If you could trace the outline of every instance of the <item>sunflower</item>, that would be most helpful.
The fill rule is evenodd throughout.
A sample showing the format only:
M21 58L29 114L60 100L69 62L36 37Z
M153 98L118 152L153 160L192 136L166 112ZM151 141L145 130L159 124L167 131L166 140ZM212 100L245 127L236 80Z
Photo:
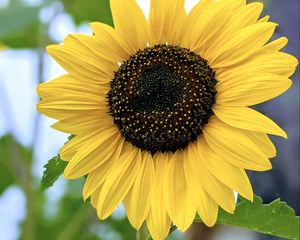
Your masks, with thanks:
M93 36L78 34L69 35L61 45L52 45L47 48L48 53L69 73L49 82L39 85L38 92L41 100L37 107L41 113L58 120L52 128L76 136L60 150L61 159L69 162L63 174L66 179L75 179L87 175L83 191L84 200L89 198L100 219L106 219L123 201L129 222L138 230L145 221L153 238L157 240L165 239L173 222L182 232L188 230L197 212L207 226L213 226L216 221L219 207L232 214L235 209L234 191L251 201L253 197L253 191L245 170L265 171L272 168L269 158L276 156L276 149L267 134L272 134L287 138L286 133L271 120L250 107L280 95L292 85L289 78L294 72L298 62L293 56L279 51L287 44L287 38L283 37L269 42L278 24L268 21L270 16L260 17L263 7L262 3L246 4L246 0L202 0L187 14L184 8L184 0L151 0L148 22L135 0L109 0L115 27L96 22L91 24Z

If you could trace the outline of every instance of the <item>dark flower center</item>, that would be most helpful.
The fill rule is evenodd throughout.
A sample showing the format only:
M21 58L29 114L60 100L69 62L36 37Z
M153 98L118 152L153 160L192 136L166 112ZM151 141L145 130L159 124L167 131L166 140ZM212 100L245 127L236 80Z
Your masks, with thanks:
M157 46L139 51L122 64L111 82L111 89L108 93L108 100L110 112L114 120L125 140L142 149L153 153L170 151L174 152L179 149L184 149L190 141L195 141L198 135L202 134L202 128L208 121L209 117L213 115L212 106L215 101L215 97L216 93L215 86L217 82L214 73L205 60L195 53L183 48L177 46L163 45L157 45Z
M158 111L161 112L165 111L166 112L176 111L176 104L180 102L183 99L185 83L178 74L172 69L168 66L161 64L145 70L141 75L139 82L138 82L134 98L132 100L132 106L135 111L141 113L145 112L149 113Z

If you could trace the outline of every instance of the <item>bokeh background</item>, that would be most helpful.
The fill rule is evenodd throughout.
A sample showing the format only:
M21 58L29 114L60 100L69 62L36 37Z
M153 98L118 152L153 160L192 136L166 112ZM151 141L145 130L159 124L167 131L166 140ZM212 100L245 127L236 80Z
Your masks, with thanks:
M73 240L130 240L135 239L135 233L126 219L122 205L107 221L98 221L95 212L88 203L83 203L81 195L83 180L66 181L61 177L52 187L45 191L41 191L41 179L43 172L43 167L49 159L56 155L68 136L51 129L52 120L39 115L34 108L38 100L35 89L39 82L46 81L65 73L45 52L45 46L52 43L60 43L69 33L81 33L92 34L87 22L93 21L112 22L107 0L0 0L0 44L7 46L0 53L0 240L13 240L17 239L32 240ZM293 78L293 87L282 96L256 107L261 111L272 118L287 131L290 139L273 138L278 150L278 155L273 161L274 167L272 171L261 173L249 173L256 194L262 196L266 203L280 197L296 210L298 216L300 211L299 200L300 193L299 168L299 68ZM289 37L289 45L283 50L294 55L299 59L299 0L265 0L264 15L271 15L271 21L280 23L274 37L285 36ZM168 239L217 240L280 239L236 228L218 226L212 229L208 229L200 224L195 224L187 234L183 235L176 230ZM138 0L146 14L149 12L149 1ZM186 7L188 11L199 0L186 0Z

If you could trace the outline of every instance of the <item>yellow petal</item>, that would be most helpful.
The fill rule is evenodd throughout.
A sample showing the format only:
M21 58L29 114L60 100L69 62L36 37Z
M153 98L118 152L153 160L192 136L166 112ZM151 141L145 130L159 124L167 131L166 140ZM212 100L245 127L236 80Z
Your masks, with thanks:
M112 53L108 51L107 46L105 46L98 41L98 38L84 34L70 34L69 36L64 39L63 44L65 46L76 49L77 52L84 55L89 55L94 58L101 62L104 60L104 64L111 62L115 62L120 59L116 59Z
M168 157L161 153L157 153L154 157L155 165L156 166L155 177L153 184L156 190L152 191L151 202L151 206L149 214L146 219L148 228L153 240L160 240L164 239L168 236L171 223L171 220L168 215L167 212L164 199L166 191L164 188L165 174L167 169Z
M97 206L97 205L99 198L100 193L102 189L103 183L93 192L93 194L91 196L91 204L96 210Z
M257 22L268 22L268 21L270 17L271 16L267 15L266 16L258 20Z
M190 143L186 152L185 150L185 161L190 165L190 169L193 169L193 176L199 179L195 182L201 182L201 186L203 186L204 190L208 193L215 202L221 206L224 210L228 212L233 213L235 206L235 201L233 191L218 180L210 172L203 163L205 159L204 153L199 152L197 145L197 143Z
M88 115L76 115L65 118L58 122L52 125L51 127L57 130L75 135L82 135L90 133L91 131L100 130L104 130L108 128L114 127L113 118L107 114L101 114L98 112L94 112L98 114L94 114L92 113Z
M209 61L211 68L220 68L232 65L240 62L252 54L263 46L270 38L273 35L276 25L275 23L265 22L267 23L259 23L248 26L238 31L232 35L228 41L226 41L218 51L212 60Z
M113 153L108 160L104 162L94 170L91 172L89 174L84 185L83 192L83 198L86 200L99 186L103 185L104 182L107 177L113 169L112 166L115 160L120 158L121 152L123 148L124 141L123 137L120 142L116 145L116 149L112 151L114 152Z
M128 59L130 55L130 51L126 45L126 44L122 38L117 32L115 29L108 25L98 22L94 22L90 24L93 31L96 39L102 47L106 55L108 55L117 61L121 61L120 62L124 61Z
M57 119L62 119L73 115L88 114L86 113L94 114L97 112L101 115L108 112L108 107L105 98L90 96L82 94L83 95L74 94L76 95L68 95L51 97L44 99L39 103L37 105L37 110L42 113L52 118Z
M230 126L226 124L221 121L216 117L211 117L208 124L204 127L203 131L203 135L206 141L213 151L220 157L224 160L234 165L242 168L254 170L259 171L265 171L271 169L272 167L271 163L257 145L250 140L247 135L247 131L241 130Z
M99 187L100 186L102 186L107 176L110 172L113 161L108 161L110 160L106 161L94 170L93 171L89 173L84 185L83 192L83 196L84 200L85 200L93 194Z
M50 97L45 99L40 102L39 107L41 109L55 109L60 110L62 109L67 111L68 110L87 110L102 109L104 105L107 105L106 101L104 97L97 97L93 95L83 94L84 93L80 94L70 94L63 96L58 96Z
M236 2L237 8L239 8L244 6L248 3L247 2L246 0L233 0L233 2Z
M272 134L280 136L287 138L287 134L274 122L270 119L264 115L250 108L246 107L232 107L216 105L212 108L217 117L227 124L237 128L239 128L251 131Z
M223 82L219 84L221 84L228 81L232 81L237 78L241 78L241 75L245 76L245 73L251 73L251 75L262 73L267 73L281 75L286 77L290 77L295 71L298 61L295 57L289 54L276 51L262 50L253 55L244 61L240 64L235 66L234 71L230 67L228 68L222 69L222 71L218 71L217 76L218 81Z
M286 46L288 42L288 38L284 37L280 37L282 38L279 38L269 43L264 46L264 49L267 50L279 51L280 50Z
M238 30L239 30L244 27L255 23L260 15L263 9L263 4L259 2L255 2L243 6L239 8L237 8L233 14L233 15L229 25L228 23L228 27L229 28L224 31L228 33L226 34L231 34Z
M97 206L97 214L100 219L106 219L118 206L131 188L140 170L141 162L141 150L133 147L131 144L127 144L130 145L127 150L125 150L120 158L114 163L113 167L114 171L111 172L107 177L100 194L99 199Z
M245 6L247 4L247 0L237 0L238 4L239 2L239 7Z
M230 188L234 190L247 199L251 201L253 200L253 192L251 184L244 170L229 163L225 161L214 152L208 145L203 137L202 137L197 140L197 145L199 152L204 154L205 159L201 158L199 160L203 161L203 163L210 172L221 182Z
M219 205L207 194L202 185L203 183L202 179L198 177L199 173L195 170L194 164L192 160L188 158L188 154L185 153L184 169L189 193L191 200L196 208L198 213L200 216L202 220L207 226L211 227L215 224L217 219Z
M155 174L154 163L152 157L148 152L144 152L142 158L142 164L135 181L132 187L124 199L124 203L126 211L127 216L132 226L138 230L141 226L148 215L149 214L150 206L152 191L154 191L153 184L155 178Z
M206 50L203 51L203 56L207 59L212 59L217 52L232 36L232 34L246 26L250 25L255 23L261 13L263 9L263 3L250 3L252 4L245 5L236 9L231 15L227 22L222 18L218 21L223 23L218 25L220 25L222 30L217 32L217 36L212 39L206 47ZM227 15L227 12L223 13Z
M217 220L219 206L218 205L205 191L205 190L200 187L199 187L198 191L200 192L199 195L199 201L197 207L197 211L198 213L205 225L209 227L213 227L215 224Z
M202 220L207 226L211 227L216 223L218 212L218 205L207 193L203 188L201 179L196 176L200 173L194 173L194 168L193 163L189 161L185 161L184 164L184 170L186 173L186 179L188 187L189 192L193 203L197 210L197 211L200 216Z
M61 148L60 152L60 156L62 160L66 161L70 161L72 158L76 153L79 149L81 145L80 143L78 144L76 143L80 142L76 140L79 138L77 137L79 136L73 138L73 139L68 142ZM84 140L81 140L81 142L84 142Z
M121 139L118 129L112 128L105 130L87 140L80 148L78 151L69 162L67 166L64 171L64 177L68 179L73 179L81 177L92 171L109 159L114 152L116 148L116 146L120 143Z
M72 75L79 78L88 79L90 83L99 84L103 84L107 83L112 79L114 75L114 71L117 71L118 67L117 63L112 62L104 59L101 60L101 64L99 64L99 60L92 54L88 54L88 52L78 52L77 49L62 45L51 45L47 47L47 52L67 71Z
M96 135L100 133L101 131L96 130L82 136L76 136L74 137L63 146L60 151L60 155L61 159L66 161L70 161L75 154L86 141Z
M198 3L192 8L187 17L184 24L185 34L189 34L191 30L192 25L197 21L197 19L202 17L202 14L204 14L206 10L207 9L215 5L215 2L210 0L200 0L202 1L198 1Z
M248 132L247 135L251 141L257 145L261 150L268 158L272 158L276 156L276 149L274 145L270 139L267 134L252 132Z
M78 94L91 95L96 97L101 96L101 97L105 97L110 88L109 83L100 85L91 84L81 80L77 79L74 77L68 74L69 75L64 75L60 77L50 81L49 82L40 84L37 88L37 92L40 97L44 99L44 98L53 97L57 96L57 92L60 92L60 95L71 94Z
M149 20L149 39L150 45L160 44L164 44L167 42L172 45L178 45L180 40L180 35L182 30L182 26L186 18L186 13L184 7L184 0L163 0L165 1L157 0L151 0Z
M186 159L183 159L183 154L182 150L177 150L179 151L175 152L168 165L168 169L166 173L165 184L165 189L167 189L165 196L165 202L168 213L172 221L180 230L180 231L185 232L190 226L194 220L196 211L194 206L193 206L190 198L188 194L188 190L187 185L185 178L185 174L190 174L184 172L183 162Z
M140 49L144 49L147 45L147 25L145 17L142 11L139 7L135 0L110 0L110 4L115 28L126 44L126 45L129 50L131 55L135 53Z
M223 1L217 4L208 11L202 12L200 16L196 20L196 21L189 26L185 25L185 29L188 29L184 33L181 43L183 46L193 51L197 50L201 55L202 49L206 47L205 44L207 42L217 34L223 25L219 23L222 21L227 21L231 15L231 13L233 10L234 4L229 4L228 1Z
M292 83L291 80L285 77L278 75L266 73L263 73L255 75L245 75L232 79L229 81L224 81L217 85L217 91L216 100L217 104L225 106L249 106L261 103L276 97L284 92L289 89Z

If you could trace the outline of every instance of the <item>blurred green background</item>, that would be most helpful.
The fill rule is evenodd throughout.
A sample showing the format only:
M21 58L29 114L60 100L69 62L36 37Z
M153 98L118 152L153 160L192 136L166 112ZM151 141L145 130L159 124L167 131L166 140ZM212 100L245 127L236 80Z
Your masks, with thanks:
M38 114L35 109L38 98L35 92L36 85L60 75L65 72L43 51L48 44L59 43L70 33L91 33L87 22L98 21L113 25L108 0L0 0L0 42L7 47L0 54L0 240L13 240L17 239L32 240L66 240L70 239L87 240L135 240L135 232L128 223L122 205L109 220L99 222L94 211L88 202L84 203L81 195L83 180L67 181L61 178L49 190L41 191L41 180L44 164L55 155L66 140L68 136L53 130L49 127L53 121ZM270 116L289 133L289 140L273 138L278 149L278 156L273 160L274 170L264 173L249 173L254 186L254 191L268 202L280 197L299 213L299 194L299 71L293 76L293 88L277 99L256 107L261 111ZM299 58L299 0L266 0L264 14L271 14L271 20L280 23L275 37L286 36L291 40L285 50ZM199 224L193 226L185 236L176 230L169 239L216 240L281 239L256 234L248 231L220 226L210 229ZM149 10L149 1L138 0L144 11ZM198 0L186 0L186 6L189 10Z

